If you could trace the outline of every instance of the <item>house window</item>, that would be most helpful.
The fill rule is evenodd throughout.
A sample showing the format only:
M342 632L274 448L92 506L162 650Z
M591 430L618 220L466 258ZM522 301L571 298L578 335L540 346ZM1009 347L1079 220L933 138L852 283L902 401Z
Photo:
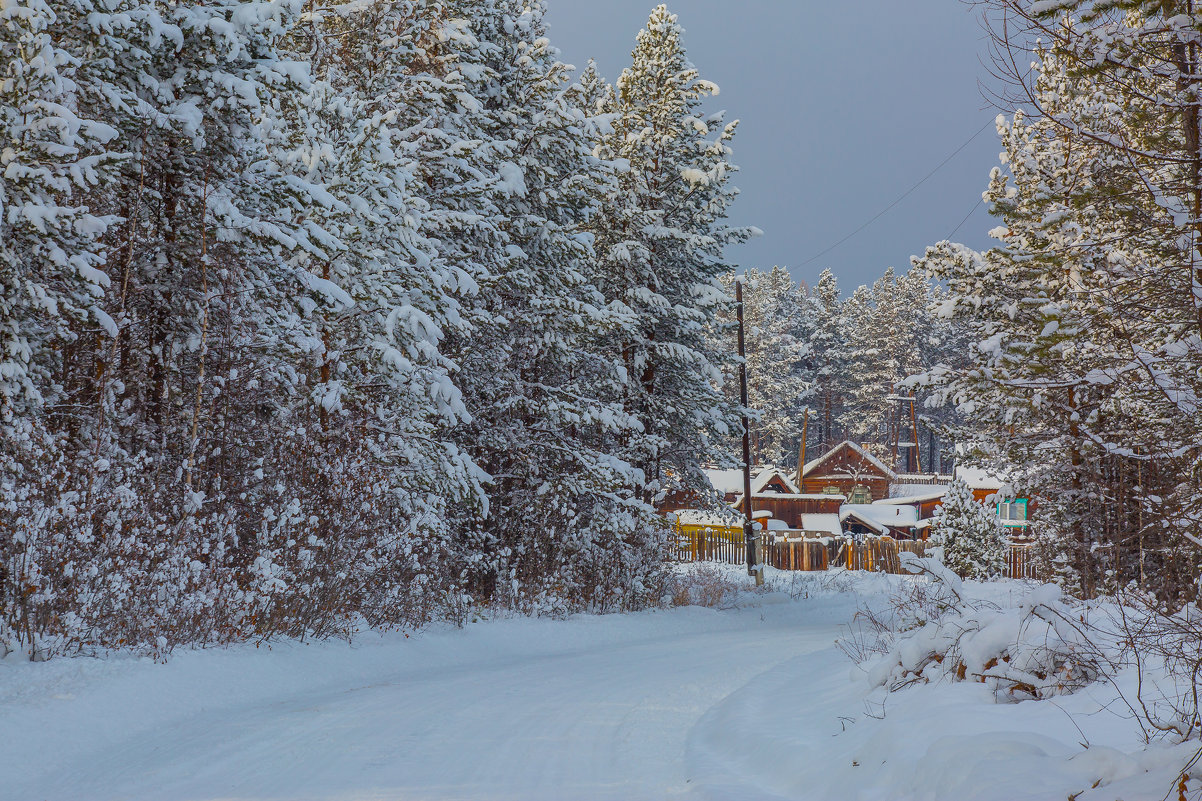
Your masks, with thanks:
M847 502L853 504L866 504L872 502L872 498L871 493L868 487L861 485L857 485L853 487Z
M840 488L837 486L825 486L822 491L823 494L832 495L838 495L842 494Z
M998 516L1003 521L1025 522L1027 519L1027 499L1019 499L1009 502L1003 502L998 504Z

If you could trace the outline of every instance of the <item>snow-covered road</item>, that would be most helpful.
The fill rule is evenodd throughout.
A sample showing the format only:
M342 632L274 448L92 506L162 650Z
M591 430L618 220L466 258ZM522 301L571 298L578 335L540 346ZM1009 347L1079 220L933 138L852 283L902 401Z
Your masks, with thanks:
M166 666L133 659L61 660L41 665L0 663L0 798L17 800L155 799L644 799L709 797L694 775L710 759L691 744L708 740L694 727L728 697L789 660L809 654L846 676L847 664L830 646L854 608L854 595L793 604L779 594L743 608L719 611L694 608L564 621L504 620L414 636L368 636L355 643L283 644L269 652L249 647L177 654ZM727 775L719 797L732 797Z
M177 653L166 665L125 657L56 660L42 664L0 659L0 801L455 801L657 801L1038 801L1075 796L1080 801L1156 801L1165 798L1197 744L1145 749L1140 733L1106 681L1048 702L998 703L986 685L972 682L918 684L886 697L833 644L861 603L886 604L899 577L865 574L794 574L773 577L794 592L747 596L736 609L679 608L637 614L550 620L510 619L428 630L416 636L366 634L354 643L285 643ZM993 594L1031 591L1013 582L976 589Z

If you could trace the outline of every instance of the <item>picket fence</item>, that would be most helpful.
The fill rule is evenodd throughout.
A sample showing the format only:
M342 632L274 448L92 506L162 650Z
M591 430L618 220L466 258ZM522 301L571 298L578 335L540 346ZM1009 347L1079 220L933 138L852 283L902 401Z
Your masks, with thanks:
M900 555L903 551L925 557L926 545L923 541L896 540L888 536L853 538L822 537L795 532L765 532L760 539L760 554L764 563L781 570L808 571L823 571L836 567L874 572L903 573ZM745 564L746 548L741 527L682 525L677 528L673 557L680 562L721 562L731 564ZM1035 567L1030 544L1011 544L1006 575L1013 578L1035 578Z

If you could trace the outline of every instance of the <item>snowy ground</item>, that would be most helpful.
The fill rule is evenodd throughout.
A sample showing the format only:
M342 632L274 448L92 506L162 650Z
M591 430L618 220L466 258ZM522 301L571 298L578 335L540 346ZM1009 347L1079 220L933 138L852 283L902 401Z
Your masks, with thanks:
M43 664L0 662L0 798L18 800L167 799L663 799L1061 799L1085 789L1078 801L1161 799L1179 752L1163 751L1166 775L1146 756L1136 761L1125 753L1139 747L1119 717L1105 710L1105 694L1085 693L1051 702L998 705L976 685L921 687L892 695L883 720L861 674L832 644L863 598L854 592L834 593L811 580L809 598L793 600L783 592L744 598L739 608L716 610L692 607L622 616L577 617L567 621L508 619L414 635L371 636L347 643L295 644L177 653L166 666L131 658L57 660ZM887 576L847 583L862 593L887 586Z

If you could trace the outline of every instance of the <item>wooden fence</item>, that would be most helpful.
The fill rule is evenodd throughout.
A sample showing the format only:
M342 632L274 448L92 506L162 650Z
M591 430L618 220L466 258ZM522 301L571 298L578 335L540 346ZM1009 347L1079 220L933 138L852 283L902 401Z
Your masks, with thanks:
M1029 543L1022 544L1011 544L1009 553L1007 575L1012 578L1037 579L1036 565L1033 556L1033 546Z
M898 574L902 573L900 554L904 552L925 556L927 543L920 541L898 540L888 537L865 537L861 539L803 536L800 531L783 534L768 532L761 535L760 552L764 563L782 570L805 571L824 571L833 567ZM688 562L712 561L733 564L745 564L746 549L742 527L683 525L678 527L673 556L677 561ZM1030 544L1011 545L1006 574L1012 578L1036 578Z
M742 527L734 526L710 526L682 524L677 527L678 534L675 543L674 554L675 560L684 562L713 561L734 564L746 564L746 545Z
M802 537L772 537L762 545L761 553L766 564L784 570L819 571L827 570L831 566L833 552L828 540Z
M903 573L899 553L910 552L925 556L925 542L897 540L887 537L865 537L857 541L850 538L837 539L833 538L779 537L766 538L762 551L765 563L780 569L791 570L821 571L836 567L874 572Z

